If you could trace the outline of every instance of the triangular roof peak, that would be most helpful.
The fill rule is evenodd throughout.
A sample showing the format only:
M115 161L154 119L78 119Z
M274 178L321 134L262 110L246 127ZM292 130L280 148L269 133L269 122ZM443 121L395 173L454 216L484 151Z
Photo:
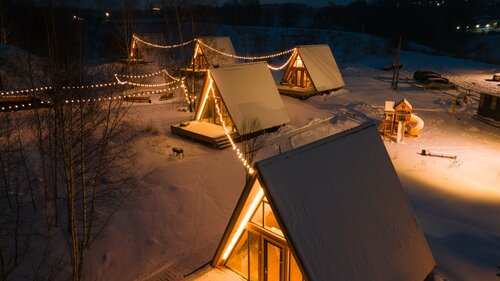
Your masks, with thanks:
M196 39L209 46L215 49L230 55L236 55L235 49L229 36L201 36L196 38ZM224 65L233 64L237 63L237 59L229 56L223 55L204 46L196 41L197 48L201 48L203 55L210 66L219 65Z
M374 124L370 123L340 133L255 163L257 173L245 188L214 257L213 265L221 265L223 255L228 256L228 247L244 229L255 202L265 195L269 201L290 248L307 280L330 280L334 281L347 280L373 280L377 281L390 280L423 281L434 270L435 262L424 236L420 229L382 142Z
M282 82L287 80L295 60L300 56L304 66L312 82L312 84L316 92L321 92L326 91L337 90L345 87L345 83L343 79L330 47L326 44L318 44L314 45L300 45L296 47L297 53L285 72L283 77Z
M396 108L400 106L401 104L405 104L406 105L411 109L412 109L412 106L409 101L405 98L404 98L398 102L394 105L394 108Z
M266 62L253 62L240 64L226 65L210 68L207 77L202 95L200 105L197 110L196 119L199 119L206 103L204 102L210 95L210 85L216 88L222 99L237 130L239 131L245 127L245 123L254 119L258 120L256 126L252 131L259 131L280 126L289 122L289 118L280 95L275 85L274 80Z

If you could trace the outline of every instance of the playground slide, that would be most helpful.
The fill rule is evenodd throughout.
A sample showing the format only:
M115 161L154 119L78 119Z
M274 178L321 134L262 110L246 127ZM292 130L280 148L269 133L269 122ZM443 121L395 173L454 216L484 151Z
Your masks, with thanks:
M424 125L424 121L421 118L414 114L411 114L410 120L408 126L409 124L410 128L409 134L412 136L418 136L419 132L423 129Z

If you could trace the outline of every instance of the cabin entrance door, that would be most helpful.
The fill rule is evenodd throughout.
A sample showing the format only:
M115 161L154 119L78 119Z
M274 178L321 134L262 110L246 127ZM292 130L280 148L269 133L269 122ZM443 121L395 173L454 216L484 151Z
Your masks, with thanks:
M284 254L284 250L282 247L275 244L265 239L264 240L264 281L273 281L282 280L283 271L282 268Z

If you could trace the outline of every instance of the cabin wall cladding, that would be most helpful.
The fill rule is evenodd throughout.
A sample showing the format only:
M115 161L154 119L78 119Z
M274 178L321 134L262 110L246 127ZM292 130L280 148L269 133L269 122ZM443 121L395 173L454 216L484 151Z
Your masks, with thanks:
M492 94L481 94L480 96L480 100L478 110L478 115L488 118L490 118L496 121L500 121L500 97Z

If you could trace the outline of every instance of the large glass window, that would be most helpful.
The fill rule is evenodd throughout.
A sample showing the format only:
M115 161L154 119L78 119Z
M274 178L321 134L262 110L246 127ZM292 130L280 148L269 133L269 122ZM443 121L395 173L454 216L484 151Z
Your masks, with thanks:
M256 210L251 220L251 222L255 224L260 227L264 228L282 237L284 237L283 233L276 218L266 197L264 197L258 208Z
M282 231L274 214L269 204L270 203L264 203L264 228L265 228L283 237L284 236Z
M246 279L248 279L248 267L249 263L248 258L249 257L248 252L248 236L247 232L244 232L240 239L233 250L226 263L226 266Z
M255 234L251 232L248 232L249 246L249 255L250 261L249 266L250 264L249 273L249 280L252 281L258 281L259 279L260 265L260 259L259 261L260 253L260 235Z
M298 265L292 253L289 250L289 281L302 281L304 280L302 274Z
M223 119L227 127L232 128L234 127L232 120L226 107L217 89L215 89L215 101L211 92L208 93L207 101L204 106L203 111L201 115L200 120L218 125L222 125L220 118L215 105L217 103Z
M247 226L246 230L233 249L226 262L226 266L248 280L253 281L305 281L299 267L286 243L284 236L276 217L266 197L264 197L260 203ZM272 235L271 232L277 235Z
M268 241L265 241L264 268L264 281L277 281L281 280L282 272L282 249Z

